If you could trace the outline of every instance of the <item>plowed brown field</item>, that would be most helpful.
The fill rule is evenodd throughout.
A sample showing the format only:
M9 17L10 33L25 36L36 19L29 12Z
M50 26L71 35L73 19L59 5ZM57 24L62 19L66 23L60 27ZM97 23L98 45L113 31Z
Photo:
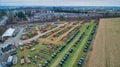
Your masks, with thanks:
M87 65L87 67L120 67L120 18L112 18L108 19L101 19L99 24L98 29L96 34L95 39L93 42L93 49L90 53L90 55Z

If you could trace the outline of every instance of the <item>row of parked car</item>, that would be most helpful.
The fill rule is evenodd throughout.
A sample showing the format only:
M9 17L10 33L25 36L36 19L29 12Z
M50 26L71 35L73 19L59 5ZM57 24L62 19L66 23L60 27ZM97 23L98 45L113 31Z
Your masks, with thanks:
M78 39L73 46L74 46L75 48L78 43L83 37L85 33L84 31L79 37Z
M82 67L83 61L84 63L84 59L85 58L81 57L78 62L78 67Z
M94 27L89 38L87 43L86 44L85 49L84 47L84 52L88 52L87 51L93 38L94 32L95 34L96 26L94 26Z
M61 66L62 67L65 62L68 58L71 52L72 53L73 52L73 48L70 48L68 52L64 55L63 59L59 62L59 66ZM79 41L80 43L80 40L84 37L82 36L86 33L84 31L79 37L78 39L73 46L75 47L78 43Z
M4 53L9 52L11 50L15 50L16 48L16 46L12 44L8 44L6 45L1 47L1 51Z
M49 61L53 60L58 54L59 53L67 46L63 45L65 46L60 47L57 52L52 55L51 59L46 61L42 66L43 67L47 67L47 65L51 62Z
M57 54L61 52L65 47L66 46L63 46L59 48L57 52L53 54L51 59L46 61L42 66L43 67L47 67L47 66L50 62L52 60L57 56Z
M64 55L63 59L59 62L59 65L62 66L68 58L71 52L72 53L73 52L73 48L70 48L68 52Z
M92 31L89 37L85 47L83 51L84 52L86 53L87 52L90 45L92 41L96 28L96 26L94 26ZM84 61L84 57L81 57L78 62L78 67L82 67L82 65Z
M43 67L47 67L47 65L51 62L49 61L53 60L58 54L59 53L67 46L63 45L65 46L60 47L57 52L53 54L51 59L46 61L42 66ZM70 40L74 40L73 39L80 31L79 30L72 35L74 36L70 36L72 37L67 41L66 45L72 41Z
M73 39L80 31L79 29L77 32L75 32L67 42L66 44L70 43Z

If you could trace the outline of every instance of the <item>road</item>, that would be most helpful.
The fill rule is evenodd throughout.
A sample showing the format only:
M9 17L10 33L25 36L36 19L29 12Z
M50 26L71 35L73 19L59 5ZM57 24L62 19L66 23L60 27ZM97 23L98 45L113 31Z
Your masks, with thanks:
M31 38L27 40L21 41L21 43L23 43L30 42L30 41L38 39L39 37L44 35L60 27L64 25L59 25L59 26L55 28L44 33L38 33L38 35L33 37L34 38Z

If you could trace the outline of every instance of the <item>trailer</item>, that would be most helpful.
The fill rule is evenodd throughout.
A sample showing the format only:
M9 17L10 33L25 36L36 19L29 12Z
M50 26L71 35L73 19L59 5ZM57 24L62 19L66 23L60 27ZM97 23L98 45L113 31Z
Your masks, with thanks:
M17 64L18 58L18 57L14 55L13 58L13 64Z

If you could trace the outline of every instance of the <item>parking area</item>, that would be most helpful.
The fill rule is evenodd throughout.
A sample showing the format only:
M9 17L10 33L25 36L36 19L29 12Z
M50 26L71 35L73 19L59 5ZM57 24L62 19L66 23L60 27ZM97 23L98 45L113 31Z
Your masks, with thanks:
M65 45L66 44L67 44L74 39L74 38L80 31L81 26L85 24L80 23L82 22L80 21L73 21L73 22L51 23L41 24L25 25L16 26L12 27L13 29L17 30L17 34L14 36L8 37L6 41L4 43L0 44L1 46L6 45L7 45L11 44L15 46L15 49L11 49L4 53L3 53L5 51L2 51L2 54L5 54L1 56L4 59L0 59L1 61L5 59L7 63L6 64L11 66L12 65L12 67L18 67L20 66L25 67L29 66L30 67L36 67L36 66L40 67L46 63L47 63L52 60L51 57L52 55L53 59L57 54L55 53L58 52L58 51L63 49ZM69 50L70 48L69 53L67 54L71 54L73 50L73 48L70 49L71 45L69 47ZM9 60L9 64L8 61L8 59L12 59L14 60ZM76 41L76 40L77 39L73 40ZM6 55L7 56L3 56L5 55ZM15 64L11 64L12 63L13 63ZM64 53L66 53L65 51ZM36 35L33 35L34 34Z

